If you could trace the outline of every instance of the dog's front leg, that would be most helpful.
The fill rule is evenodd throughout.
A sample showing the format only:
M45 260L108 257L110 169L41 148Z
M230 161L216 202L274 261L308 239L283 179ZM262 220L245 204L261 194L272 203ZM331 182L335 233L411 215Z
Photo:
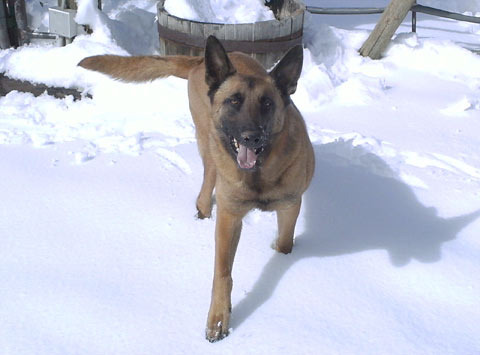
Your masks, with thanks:
M222 339L228 335L229 323L231 308L231 301L232 279L231 275L234 259L241 231L243 215L235 215L218 206L215 236L215 264L211 303L207 321L206 337L211 343Z

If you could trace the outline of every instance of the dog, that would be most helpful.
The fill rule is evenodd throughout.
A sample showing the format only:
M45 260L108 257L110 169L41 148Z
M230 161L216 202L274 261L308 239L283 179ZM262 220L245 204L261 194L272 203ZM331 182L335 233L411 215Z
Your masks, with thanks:
M231 310L232 267L242 227L242 218L251 210L276 211L278 223L278 236L273 247L279 252L287 254L292 251L295 224L300 211L302 196L311 181L314 170L314 153L303 118L289 96L295 92L303 62L303 48L299 45L289 50L270 72L266 71L261 64L246 54L235 52L227 54L220 41L211 35L206 42L204 57L182 56L150 56L128 57L105 55L84 58L78 65L87 69L97 71L127 82L143 82L173 75L188 80L189 106L196 129L197 144L204 166L203 182L196 203L199 218L211 217L213 189L215 189L217 211L215 235L215 260L212 293L206 328L206 337L211 343L220 340L228 335Z

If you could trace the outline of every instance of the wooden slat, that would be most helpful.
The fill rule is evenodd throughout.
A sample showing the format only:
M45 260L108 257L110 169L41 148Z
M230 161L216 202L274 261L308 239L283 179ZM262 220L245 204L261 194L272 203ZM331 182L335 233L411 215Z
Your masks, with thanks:
M278 22L278 37L285 37L291 34L292 32L292 18L287 18L279 21Z
M208 23L204 23L204 37L205 39L209 37L211 35L213 35L218 38L216 39L223 40L225 39L225 26L221 24Z
M190 32L193 37L204 37L204 24L202 23L196 22L192 22Z
M304 12L301 12L292 17L292 28L291 32L292 34L302 30L304 21Z
M199 22L192 22L190 28L190 33L192 37L201 38L205 37L204 36L204 24ZM204 42L201 48L191 46L190 53L190 55L196 56L203 55L204 50L203 52Z
M275 29L274 27L272 32L272 23L276 23L278 21L274 20L276 21L266 21L256 22L252 24L253 28L253 40L255 41L275 38Z
M265 40L271 39L277 37L277 30L276 23L279 21L267 21L257 22L252 24L253 28L253 37L254 41ZM279 53L270 53L266 50L262 53L252 53L251 56L255 59L261 63L266 67L270 64Z
M53 96L57 98L64 98L70 95L74 97L74 100L79 100L84 97L81 92L75 89L71 89L60 87L50 87L46 85L42 84L34 84L30 82L13 79L6 76L2 73L0 73L0 96L4 96L13 91L27 92L31 93L35 96L39 96L47 92L47 94ZM91 98L91 95L84 95L87 97Z
M235 30L236 24L226 24L225 27L225 39L228 40L236 40L236 28Z
M408 13L415 1L416 0L391 0L374 29L359 51L362 56L367 56L373 59L378 59L382 56L392 37Z
M235 24L235 39L241 41L253 41L254 37L252 24Z
M173 16L168 16L167 25L172 30L190 35L191 21ZM168 52L174 52L167 54L190 55L190 47L182 45L178 45L176 52L174 49L174 44L168 46L169 48Z
M168 14L165 12L163 11L158 14L158 23L163 26L167 26L168 22Z
M159 25L162 26L166 27L168 23L168 16L166 12L164 11L160 11L157 16ZM160 45L159 50L160 55L166 55L166 42L160 35L160 39L159 41Z

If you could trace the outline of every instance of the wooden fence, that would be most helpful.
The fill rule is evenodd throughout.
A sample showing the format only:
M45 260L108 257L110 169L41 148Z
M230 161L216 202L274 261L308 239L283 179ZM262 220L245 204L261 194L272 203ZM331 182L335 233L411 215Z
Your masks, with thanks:
M336 15L354 15L377 14L382 14L385 10L385 8L366 8L368 7L354 8L348 7L342 8L323 8L310 6L306 6L306 10L313 14ZM439 17L474 23L480 23L480 17L466 15L421 5L416 4L411 7L412 17L417 13L422 13ZM412 27L412 31L415 32L415 31Z
M416 32L417 28L417 13L422 13L439 17L474 23L480 23L480 17L470 16L439 9L416 4L416 0L392 0L386 8L324 8L307 6L306 10L313 14L336 15L349 15L382 14L381 18L367 40L363 45L359 51L363 56L368 56L374 59L379 59L388 45L393 35L402 22L410 10L412 13L412 32Z

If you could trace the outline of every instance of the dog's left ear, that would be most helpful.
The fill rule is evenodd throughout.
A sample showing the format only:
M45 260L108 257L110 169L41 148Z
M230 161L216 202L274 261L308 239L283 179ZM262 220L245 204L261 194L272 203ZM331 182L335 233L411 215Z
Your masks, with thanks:
M283 95L291 95L296 92L297 82L301 74L303 63L303 49L301 45L297 45L289 50L289 51L272 70L270 74L273 78L277 86Z
M223 82L227 78L235 73L236 71L228 57L224 48L218 39L213 36L209 36L206 42L205 55L206 77L205 76L206 82L210 89L210 92L214 92Z

